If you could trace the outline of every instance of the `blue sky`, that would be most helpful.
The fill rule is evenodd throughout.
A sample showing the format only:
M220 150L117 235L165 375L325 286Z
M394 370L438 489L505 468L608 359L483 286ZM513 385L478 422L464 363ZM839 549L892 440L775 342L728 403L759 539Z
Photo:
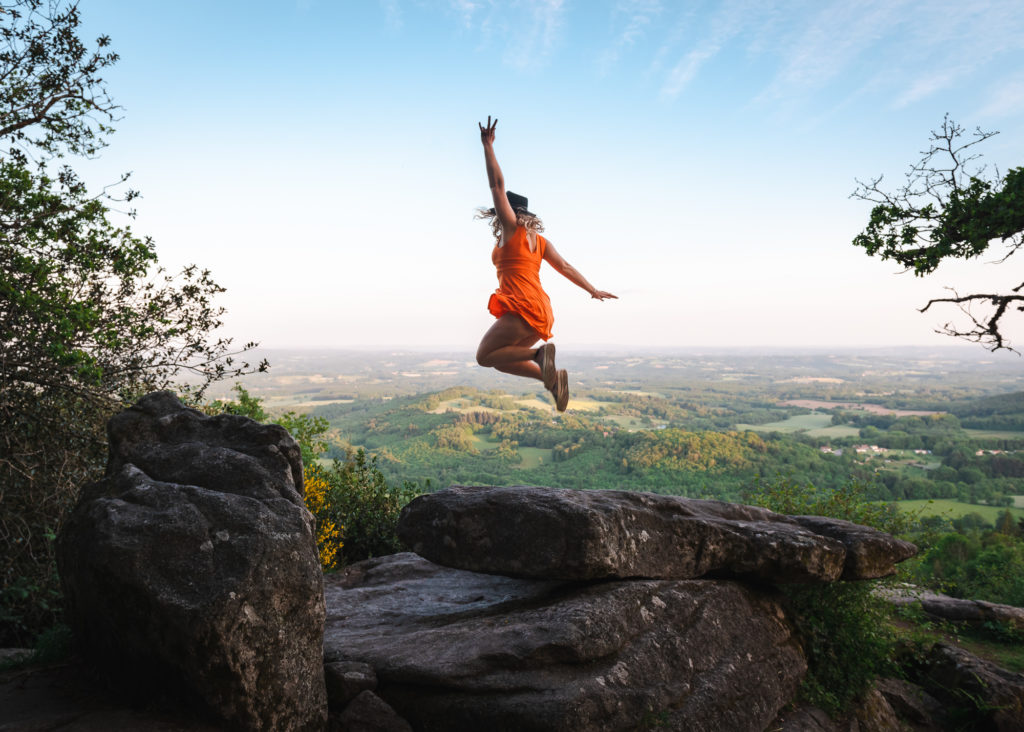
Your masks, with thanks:
M87 35L109 34L122 60L106 77L125 114L109 146L85 171L98 185L129 169L142 195L134 228L155 238L161 261L172 270L192 261L211 269L224 287L228 334L270 347L400 345L454 347L471 352L492 320L484 306L495 285L487 226L473 219L474 206L490 205L476 121L498 116L496 151L510 189L527 195L559 251L598 287L621 295L619 301L597 302L547 268L541 275L555 307L555 342L568 345L747 346L951 344L931 331L957 314L914 310L946 287L1004 289L1021 283L1014 259L999 267L984 261L947 266L922 281L866 256L848 243L866 221L869 205L848 198L856 179L883 174L895 184L947 112L963 125L1001 131L980 150L1001 168L1020 165L1024 128L1024 9L1020 1L711 2L539 0L412 0L140 3L123 0L82 0Z

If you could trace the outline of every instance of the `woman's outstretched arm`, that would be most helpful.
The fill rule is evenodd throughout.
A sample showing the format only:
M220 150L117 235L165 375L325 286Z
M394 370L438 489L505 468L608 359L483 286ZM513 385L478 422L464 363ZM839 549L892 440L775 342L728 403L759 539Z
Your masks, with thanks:
M545 249L544 258L553 268L576 285L588 292L592 298L602 300L611 298L618 299L614 294L594 288L583 275L570 264L564 260L551 243L547 241Z
M481 140L484 150L486 169L488 177L488 181L496 213L504 228L514 230L516 226L516 215L507 199L503 175L495 155L493 147L497 117L492 124L490 115L486 127L479 122Z

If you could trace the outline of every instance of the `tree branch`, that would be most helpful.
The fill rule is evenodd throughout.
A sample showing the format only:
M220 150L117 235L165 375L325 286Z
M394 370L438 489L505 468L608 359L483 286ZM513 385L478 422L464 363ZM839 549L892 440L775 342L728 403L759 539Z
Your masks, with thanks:
M1003 318L1013 303L1024 303L1024 294L1019 294L1024 283L1010 290L1013 294L985 293L976 293L962 296L950 288L954 297L934 298L918 311L924 313L935 303L954 303L970 320L973 327L969 330L961 330L948 323L940 330L936 332L983 344L990 351L1005 350L1020 354L1016 349L1011 346L1001 330ZM987 317L980 318L971 311L971 305L985 303L995 308ZM1024 313L1024 304L1011 308Z

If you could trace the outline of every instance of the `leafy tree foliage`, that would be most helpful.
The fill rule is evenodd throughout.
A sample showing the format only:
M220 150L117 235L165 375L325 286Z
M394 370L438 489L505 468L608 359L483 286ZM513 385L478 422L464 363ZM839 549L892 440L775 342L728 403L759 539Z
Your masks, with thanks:
M55 620L59 605L52 553L53 539L81 484L99 474L105 450L104 424L109 415L143 392L168 386L183 373L193 374L192 392L198 395L212 381L251 370L246 363L235 363L230 339L213 337L223 311L213 300L222 291L207 271L191 266L175 277L160 270L152 241L114 223L111 206L136 196L128 190L120 200L107 190L94 195L62 158L71 155L93 155L103 147L116 111L100 72L118 60L104 35L91 48L78 38L78 6L54 0L0 1L0 382L0 643L26 643L34 632Z
M881 176L859 184L852 197L874 202L867 227L853 239L853 244L882 259L895 261L919 277L933 272L946 259L970 259L982 255L997 241L1006 247L1002 262L1024 244L1024 167L1011 168L1002 176L974 163L979 157L972 148L998 133L977 129L965 138L965 130L946 115L940 129L932 132L928 148L906 174L906 182L894 192L883 190ZM952 297L931 299L920 311L926 311L937 302L958 305L971 323L966 329L947 323L941 332L983 344L991 350L1011 349L1004 330L1003 318L1010 310L1024 310L1024 282L1007 292L959 294L954 288ZM971 306L982 306L984 314L974 312Z
M38 162L63 154L92 155L105 145L104 135L111 131L118 109L108 94L101 73L118 60L118 55L109 50L110 38L104 35L97 39L95 49L91 49L78 37L77 30L80 20L77 4L68 5L52 0L13 0L0 3L0 100L0 136L10 144L7 157L22 165L35 156Z
M948 533L941 535L919 563L917 580L926 586L959 597L1019 606L1024 605L1024 540L1008 511L998 522L996 530L981 530L976 523L960 522L961 533Z
M891 658L895 639L889 627L887 605L871 591L876 582L865 581L783 586L783 590L791 616L803 641L808 663L808 673L800 690L804 699L834 714L847 710L855 699L864 693L877 676L894 670ZM894 507L869 501L862 485L851 483L837 490L825 490L783 479L761 484L744 497L747 501L782 513L820 515L852 521L892 533L898 533L908 528L908 522Z

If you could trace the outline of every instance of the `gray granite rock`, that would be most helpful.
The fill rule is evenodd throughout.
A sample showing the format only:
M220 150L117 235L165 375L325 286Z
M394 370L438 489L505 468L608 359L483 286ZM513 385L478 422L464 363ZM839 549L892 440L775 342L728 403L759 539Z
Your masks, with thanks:
M944 704L962 707L974 714L972 722L979 729L990 729L999 732L1019 732L1024 729L1024 675L1006 670L963 649L943 643L937 643L930 651L921 668L919 681Z
M328 700L331 708L342 709L364 691L374 691L377 687L377 678L372 668L368 664L348 661L341 661L325 664L325 676Z
M337 729L341 732L412 732L412 727L396 713L394 709L374 693L368 690L364 690L348 705L338 718Z
M327 712L321 646L324 611L321 573L312 517L302 503L302 471L299 448L284 429L229 415L211 418L183 406L170 392L153 393L109 421L110 457L106 478L86 489L58 538L58 562L68 606L68 618L83 654L130 697L171 696L208 711L231 726L255 730L322 730Z
M761 731L793 696L807 665L775 596L731 581L624 580L582 584L509 578L441 567L409 553L362 562L324 580L328 614L324 642L326 662L357 661L373 667L378 679L377 694L420 731L632 730L643 724L662 724L667 729Z
M777 583L871 578L894 572L894 564L913 555L917 547L878 531L839 520L814 517L787 517L765 509L722 502L625 491L552 489L525 486L505 487L457 487L418 497L403 509L397 532L407 547L434 562L462 569L538 579L587 580L614 578L688 579L706 576L756 578Z
M934 618L951 622L973 625L982 625L986 623L998 623L1014 629L1024 630L1024 608L978 600L957 598L912 587L880 588L877 594L895 605L912 605L918 603L923 611Z
M904 723L916 732L939 732L947 727L945 711L940 702L922 688L903 679L881 678L876 681L875 687L886 699L893 710Z

